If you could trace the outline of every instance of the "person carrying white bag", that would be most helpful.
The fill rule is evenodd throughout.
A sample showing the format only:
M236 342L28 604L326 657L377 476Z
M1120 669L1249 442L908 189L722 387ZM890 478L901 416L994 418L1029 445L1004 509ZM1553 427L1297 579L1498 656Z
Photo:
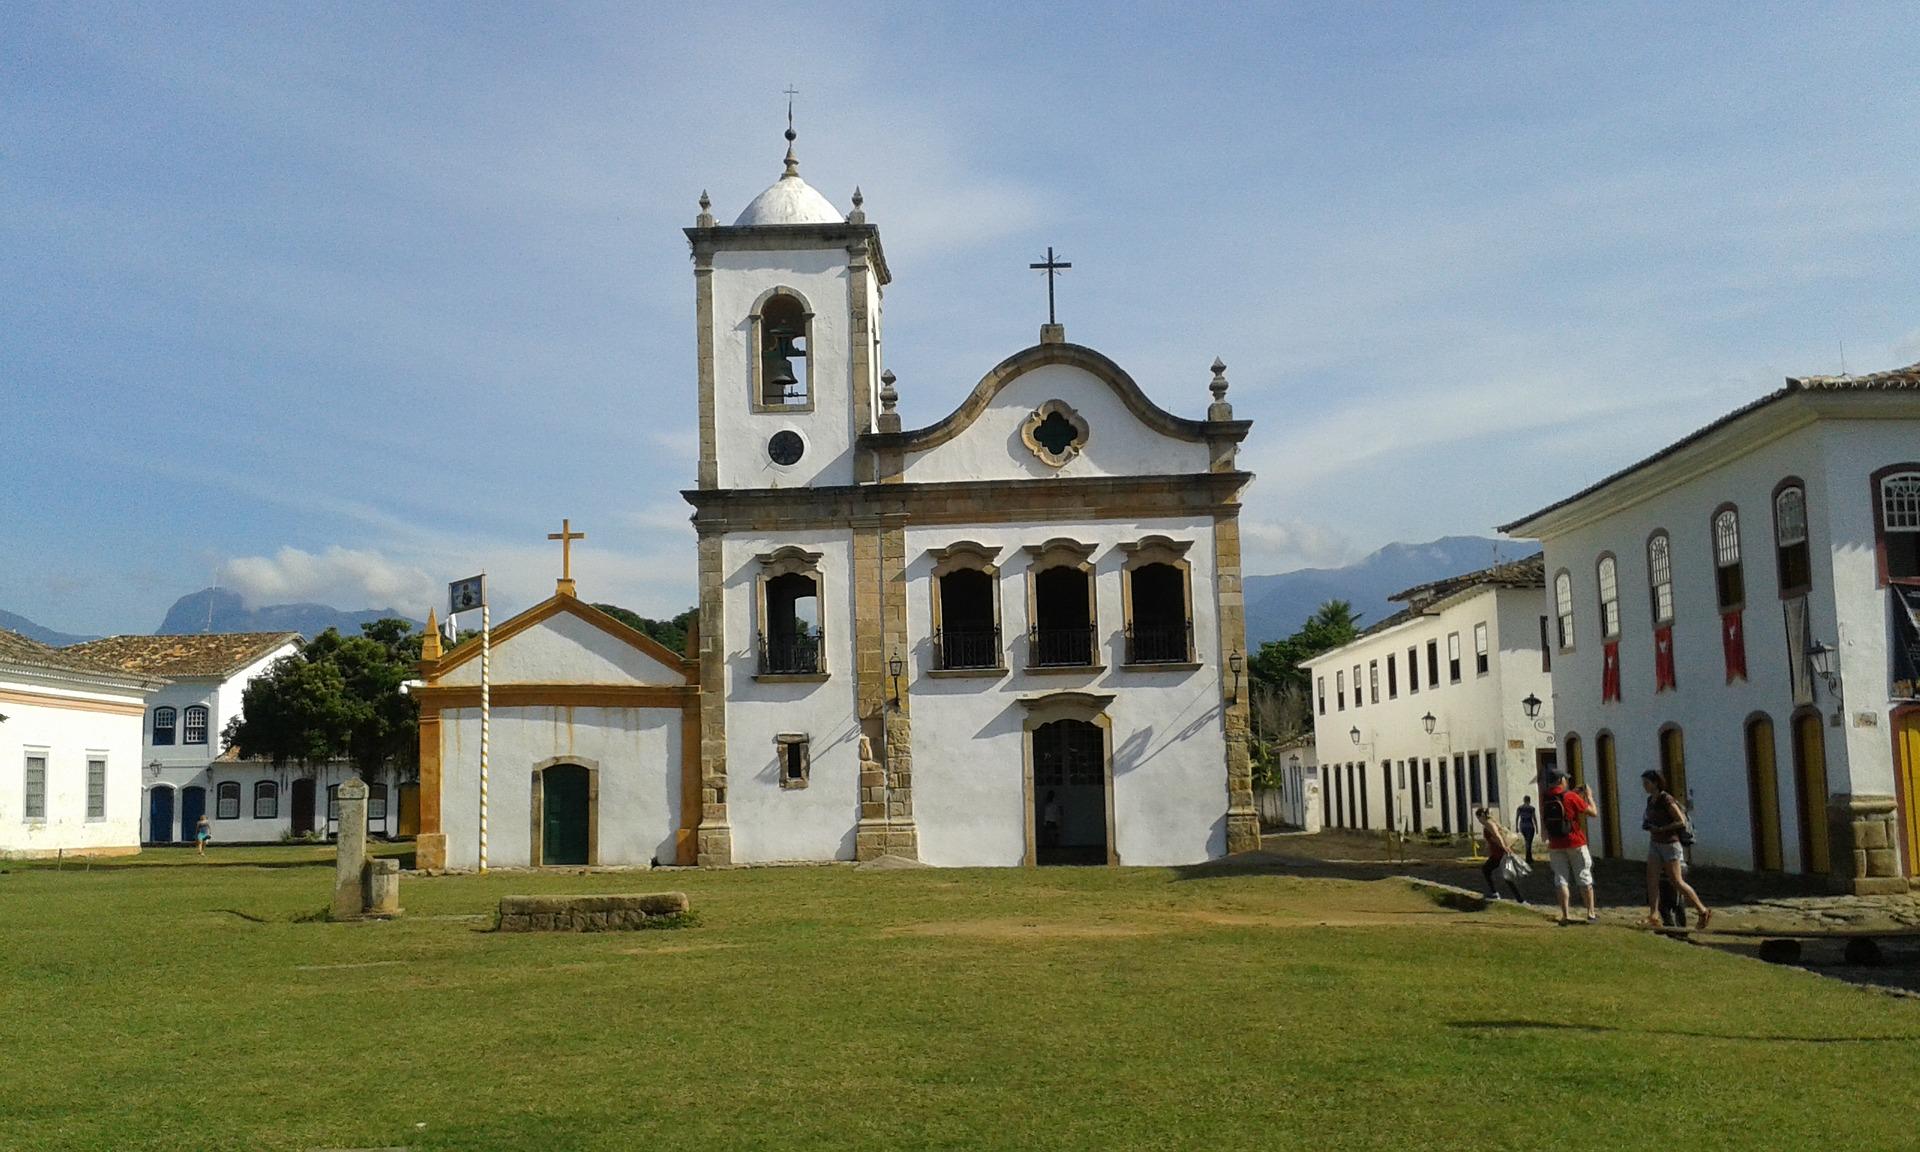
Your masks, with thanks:
M1484 806L1476 809L1475 814L1481 825L1483 839L1487 850L1487 859L1482 865L1481 870L1489 898L1495 900L1501 899L1495 883L1496 876L1506 884L1514 899L1522 905L1527 903L1517 884L1517 878L1531 871L1514 851L1511 837L1501 825L1496 814Z

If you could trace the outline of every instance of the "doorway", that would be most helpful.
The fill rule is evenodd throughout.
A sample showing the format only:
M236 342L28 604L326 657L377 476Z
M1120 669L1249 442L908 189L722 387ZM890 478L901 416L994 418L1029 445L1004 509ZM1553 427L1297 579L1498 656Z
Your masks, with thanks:
M417 782L399 784L398 791L398 824L397 835L402 838L411 838L418 835L419 827L420 790Z
M148 843L163 844L174 842L174 788L160 784L149 790Z
M291 832L296 837L309 835L314 831L316 810L316 781L310 777L296 778L291 785Z
M1910 876L1920 875L1920 708L1908 708L1895 714L1894 725L1897 754L1897 795L1903 874Z
M1823 719L1817 710L1808 709L1797 714L1793 720L1793 742L1795 766L1796 802L1802 872L1826 875L1831 869L1830 847L1826 816L1827 784Z
M1462 835L1468 835L1471 827L1469 823L1466 761L1464 755L1456 754L1453 759L1454 800L1455 804L1455 826Z
M1084 720L1062 719L1040 725L1031 732L1036 864L1106 864L1111 860L1104 731L1098 726Z
M195 785L180 789L180 813L179 840L188 841L195 838L199 820L205 814L206 798L206 788Z
M589 829L590 825L589 770L581 765L566 763L549 766L540 772L541 788L542 832L539 865L585 865L590 863Z
M1754 869L1762 871L1780 871L1783 866L1774 729L1771 719L1764 715L1756 715L1745 725L1745 737L1751 835Z
M1594 743L1595 771L1599 778L1602 833L1602 853L1605 858L1618 858L1622 856L1621 825L1619 809L1619 786L1615 740L1611 732L1603 730L1596 735Z

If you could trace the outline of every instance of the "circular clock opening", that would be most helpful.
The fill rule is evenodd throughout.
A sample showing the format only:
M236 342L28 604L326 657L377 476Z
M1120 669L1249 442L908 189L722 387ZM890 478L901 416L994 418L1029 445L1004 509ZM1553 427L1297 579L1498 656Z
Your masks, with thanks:
M768 443L768 452L772 461L778 465L789 466L798 462L803 455L805 446L799 434L791 430L783 430L773 434Z

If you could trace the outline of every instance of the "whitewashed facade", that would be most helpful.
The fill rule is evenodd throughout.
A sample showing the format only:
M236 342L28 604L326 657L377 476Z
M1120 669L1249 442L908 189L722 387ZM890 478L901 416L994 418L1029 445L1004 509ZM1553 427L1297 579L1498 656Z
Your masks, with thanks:
M1604 798L1618 795L1618 827L1607 829L1628 856L1644 854L1639 772L1656 766L1679 774L1699 834L1694 858L1719 865L1830 874L1836 885L1860 891L1904 889L1920 858L1920 708L1914 682L1913 618L1903 599L1920 580L1920 366L1872 376L1801 379L1610 478L1502 529L1542 541L1546 559L1546 612L1555 618L1555 713L1566 760ZM1834 666L1831 681L1815 669L1824 658Z
M158 678L131 674L48 647L16 633L0 630L0 858L49 857L73 854L108 855L135 853L140 846L142 724L148 697L164 685Z
M1409 590L1394 597L1409 606L1348 644L1303 663L1311 678L1315 741L1321 763L1320 818L1324 826L1470 835L1478 828L1470 813L1482 804L1496 809L1511 828L1512 814L1556 757L1550 713L1552 656L1541 649L1540 558L1534 557ZM1525 703L1530 697L1542 704L1540 717L1528 717Z

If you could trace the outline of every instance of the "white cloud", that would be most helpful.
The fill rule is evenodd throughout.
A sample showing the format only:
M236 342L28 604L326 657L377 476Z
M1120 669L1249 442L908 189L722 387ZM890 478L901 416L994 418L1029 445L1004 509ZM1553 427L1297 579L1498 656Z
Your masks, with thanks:
M1250 518L1243 513L1241 525L1242 549L1242 570L1244 574L1271 574L1311 567L1339 567L1357 559L1361 553L1350 540L1338 531L1323 525L1299 521L1281 521Z
M320 602L347 610L367 608L395 608L403 610L430 600L435 583L421 567L398 564L371 550L345 548L335 545L318 554L285 545L272 556L238 557L225 563L219 573L220 584L240 594L250 606L295 602Z

